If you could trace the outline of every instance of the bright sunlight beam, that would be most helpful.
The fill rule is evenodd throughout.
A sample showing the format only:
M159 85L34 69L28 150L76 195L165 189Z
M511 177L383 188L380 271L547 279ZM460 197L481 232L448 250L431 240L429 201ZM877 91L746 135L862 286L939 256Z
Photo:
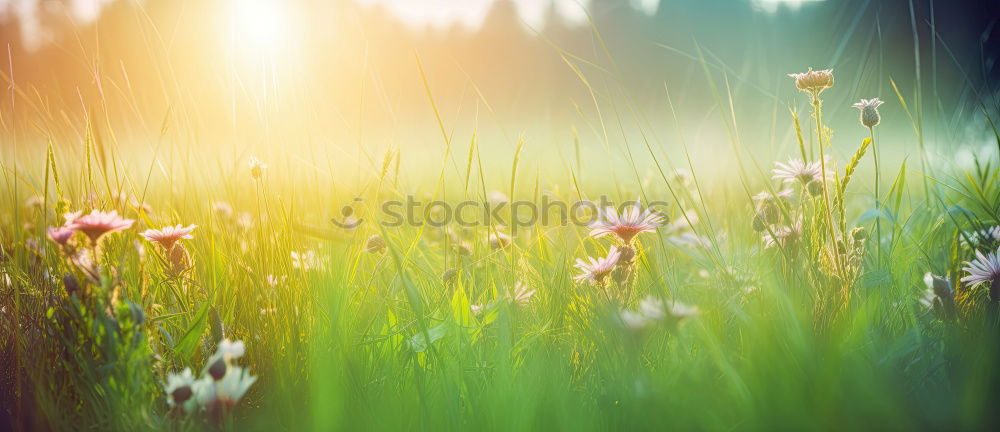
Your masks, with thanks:
M242 47L249 52L271 56L279 52L287 41L287 15L282 0L241 0L232 2L233 21L232 27L234 43Z

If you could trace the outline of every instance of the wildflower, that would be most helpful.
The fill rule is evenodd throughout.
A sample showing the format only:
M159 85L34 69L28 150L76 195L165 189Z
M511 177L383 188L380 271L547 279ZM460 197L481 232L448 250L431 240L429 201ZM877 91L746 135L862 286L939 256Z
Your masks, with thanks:
M470 304L470 309L474 315L480 315L485 309L489 307L489 305L484 306L483 304Z
M671 324L675 325L698 314L698 309L677 301L665 302L652 296L648 296L641 301L637 311L622 310L620 314L622 321L628 329L636 331L645 329L658 322L665 321Z
M860 121L865 127L872 128L880 123L880 115L877 108L885 102L878 99L880 98L874 98L869 100L863 99L851 106L860 110Z
M264 170L268 168L268 166L255 157L251 156L248 163L249 165L251 177L255 180L259 180L262 178Z
M232 218L234 214L234 210L232 206L227 202L223 201L216 201L212 203L212 209L218 218L223 219L228 219Z
M223 339L219 344L216 354L228 361L241 357L245 354L245 346L242 340L233 342L228 339Z
M659 214L649 209L641 210L637 202L633 207L625 210L620 214L611 206L606 207L598 220L590 224L592 237L599 238L609 234L614 234L625 244L630 244L632 240L637 234L645 232L655 232L656 228L663 224L664 218Z
M801 218L792 224L785 226L780 226L772 225L769 232L764 232L762 238L765 244L765 248L769 248L777 246L786 247L794 243L800 239L803 231Z
M238 366L231 366L220 379L212 380L208 376L195 383L195 392L199 405L210 413L214 417L221 415L225 410L233 408L257 379L246 370Z
M796 87L800 90L811 94L815 96L824 90L833 86L834 82L834 78L832 73L832 69L814 71L811 67L804 73L796 73L788 74L788 76L794 78Z
M365 247L365 251L371 253L382 253L387 249L387 245L385 241L381 236L376 234L377 235L373 235L367 239Z
M25 203L25 207L29 210L35 211L36 210L41 210L44 208L45 200L42 196L35 195L28 198Z
M169 372L167 376L167 382L164 387L167 397L168 404L172 407L182 407L185 411L189 412L193 410L195 401L192 397L194 393L195 379L190 368L186 368L180 373Z
M751 198L757 203L756 208L757 215L755 219L759 219L762 223L769 224L780 222L782 214L780 201L787 202L792 194L792 190L785 189L773 194L767 191L763 191Z
M497 232L490 234L489 241L490 245L492 249L499 249L507 247L512 241L511 237L501 232L497 231Z
M806 162L800 159L794 158L787 163L775 162L776 168L772 169L773 174L772 179L780 180L784 183L791 183L796 181L805 186L814 181L820 182L824 181L828 181L833 177L833 173L827 169L824 176L823 165L820 161ZM827 156L827 164L830 160Z
M82 211L78 211L74 212L67 212L63 214L64 221L64 225L68 226L68 225L72 224L75 220L81 216L82 216Z
M517 304L524 305L530 302L531 297L535 294L536 290L529 290L522 282L518 281L515 285L513 289L513 295L508 295L508 297L513 303Z
M622 321L629 330L638 331L646 328L653 322L651 320L640 313L628 310L622 310L620 313L620 317Z
M453 246L460 256L469 256L473 255L473 246L469 242L465 241L458 241L452 244Z
M972 287L977 286L986 282L990 282L990 296L992 301L996 301L1000 300L1000 256L1000 248L995 252L989 252L985 255L980 251L975 251L977 259L970 262L966 262L962 270L970 274L960 280L968 287Z
M783 200L789 200L794 192L790 189L783 189L774 194L767 191L763 191L752 197L755 202L770 201Z
M963 246L970 247L988 246L992 244L1000 242L1000 226L994 226L972 231L967 231L961 239Z
M496 190L492 190L487 195L487 202L494 204L506 203L510 201L507 195L502 192Z
M454 268L448 268L442 273L441 278L444 283L450 283L454 281L458 275L458 270Z
M82 232L90 238L92 244L96 245L99 239L106 234L125 230L131 227L134 223L134 219L125 219L119 216L115 210L108 212L93 210L90 214L76 217L67 226L67 228Z
M190 239L194 237L190 233L198 226L192 225L184 227L181 224L165 227L160 230L149 229L139 234L150 241L160 244L166 251L170 251L173 247L175 243L181 239Z
M225 376L233 360L243 356L245 353L245 344L241 341L237 341L233 342L228 339L223 339L219 344L215 353L208 361L208 366L206 370L211 377L217 381L222 380Z
M682 187L688 187L691 183L691 176L690 172L685 169L681 168L677 168L670 174L669 180L675 184Z
M316 254L313 250L307 250L309 251L301 252L291 251L290 254L293 268L307 271L318 267L318 258Z
M236 222L238 227L244 230L248 230L253 227L254 223L253 216L248 212L241 212L238 216Z
M603 285L605 279L615 268L620 257L620 253L616 247L613 246L609 249L607 257L598 258L588 257L588 262L581 259L577 259L575 266L583 272L573 278L578 282L587 281L595 285Z
M285 281L287 277L283 276L279 277L272 274L268 274L265 280L266 284L273 289L278 287L277 286Z
M49 227L46 234L49 239L61 246L66 246L68 242L71 238L75 232L73 229L63 226L61 227Z
M944 318L953 318L956 312L955 307L955 293L950 279L927 272L924 277L924 281L926 286L925 295L918 301L922 304Z

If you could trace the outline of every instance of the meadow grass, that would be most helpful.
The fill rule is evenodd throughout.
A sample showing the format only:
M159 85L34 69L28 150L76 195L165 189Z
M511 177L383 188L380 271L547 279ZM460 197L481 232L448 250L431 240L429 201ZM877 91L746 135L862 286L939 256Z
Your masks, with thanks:
M803 164L819 164L807 181L783 183L741 143L731 91L709 80L739 168L734 181L710 184L694 171L684 144L668 157L649 139L614 147L608 133L632 107L606 106L599 124L608 151L626 156L623 177L589 174L577 155L561 180L540 185L539 174L520 166L525 140L516 141L510 166L499 166L484 155L475 135L461 143L449 131L425 80L425 86L445 145L438 165L401 179L399 152L359 155L359 183L335 190L301 161L274 156L266 166L247 167L248 154L214 160L214 153L156 155L150 165L138 164L86 127L83 151L21 149L4 163L3 227L0 231L3 351L14 424L28 429L439 430L649 430L980 429L990 426L997 397L997 304L987 283L966 287L964 263L997 248L1000 239L977 233L1000 222L1000 187L996 160L979 159L972 170L931 173L913 168L915 160L883 167L881 190L855 169L873 163L875 132L858 126L852 160L826 161L831 139L818 112L789 116ZM488 223L470 227L421 225L380 226L381 202L403 199L414 190L426 201L541 201L543 196L570 202L610 195L614 200L667 201L664 225L630 240L590 236L588 227L555 224L517 227ZM246 354L222 360L230 374L238 364L257 377L244 395L221 405L198 404L189 411L169 405L168 374L191 368L195 376L210 376L221 340L243 341ZM124 231L106 234L95 247L78 233L64 247L47 238L46 228L62 226L66 212L110 209L136 222ZM612 246L633 251L629 263L593 283L574 280L576 258L603 257ZM139 231L196 223L192 236L169 249L141 237ZM346 202L365 223L347 231L328 222ZM925 284L926 272L946 278L943 285ZM809 90L813 109L820 111L820 91ZM74 255L90 247L95 263ZM636 160L654 167L649 176Z

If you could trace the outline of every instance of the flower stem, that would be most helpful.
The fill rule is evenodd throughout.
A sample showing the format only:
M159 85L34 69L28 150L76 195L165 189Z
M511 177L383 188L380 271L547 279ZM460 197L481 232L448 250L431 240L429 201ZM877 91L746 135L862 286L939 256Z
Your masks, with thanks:
M877 147L875 143L874 136L873 127L869 127L870 139L874 158L875 172L875 182L874 186L875 206L877 213L875 221L875 236L877 256L876 264L881 264L881 240L880 221L881 217L880 194L880 167Z
M824 146L822 137L823 135L821 111L821 101L817 92L812 94L812 102L817 130L817 139L819 150L819 155L821 166L822 189L823 193L826 218L830 236L834 263L837 273L840 274L840 261L837 250L835 229L833 224L832 213L832 208L830 203L826 173Z

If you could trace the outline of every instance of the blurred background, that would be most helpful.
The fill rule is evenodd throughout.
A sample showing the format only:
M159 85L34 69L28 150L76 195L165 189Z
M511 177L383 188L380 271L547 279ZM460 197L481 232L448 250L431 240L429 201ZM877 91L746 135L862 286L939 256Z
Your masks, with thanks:
M833 67L838 84L826 94L826 118L834 132L834 154L844 161L866 134L850 104L860 98L886 99L878 142L894 150L885 159L892 164L925 149L929 161L962 163L970 154L997 151L985 115L997 112L998 2L965 0L467 0L1 0L0 29L4 44L0 72L5 88L0 103L4 156L17 159L44 154L45 144L79 152L88 133L110 149L150 156L161 146L188 151L216 151L234 164L254 153L266 159L287 155L307 161L320 157L353 166L397 150L405 165L426 170L425 161L440 161L447 140L466 148L473 135L507 172L519 138L536 166L624 160L622 148L645 148L646 141L670 157L681 158L680 143L690 146L697 167L732 169L736 142L763 164L797 154L789 110L808 112L806 96L796 91L786 73Z

